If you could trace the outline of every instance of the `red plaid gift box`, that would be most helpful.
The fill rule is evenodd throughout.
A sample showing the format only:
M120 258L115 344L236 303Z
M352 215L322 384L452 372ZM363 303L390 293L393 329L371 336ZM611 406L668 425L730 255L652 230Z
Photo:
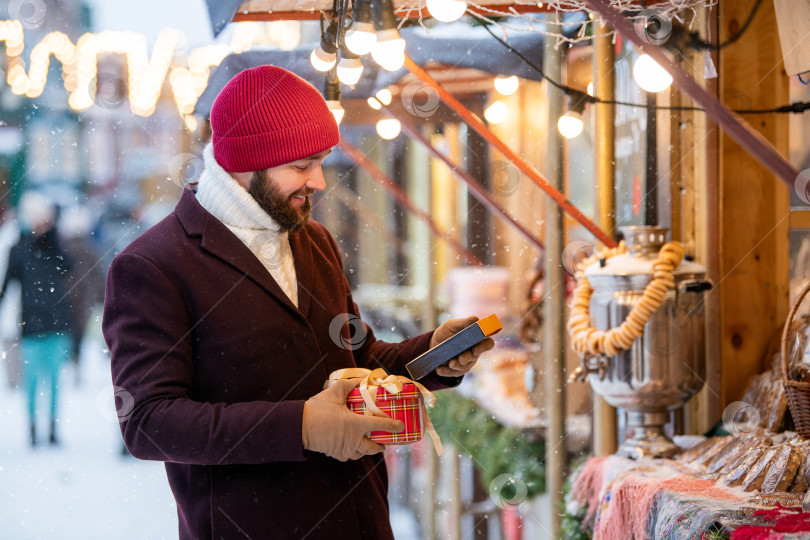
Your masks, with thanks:
M438 455L442 455L443 451L441 443L427 413L426 407L432 407L435 403L435 396L421 384L402 376L391 375L381 368L370 370L363 368L345 368L331 373L325 387L340 379L362 379L357 387L347 395L347 407L357 414L365 415L386 416L403 421L405 427L402 433L392 433L381 431L372 431L369 439L382 444L410 444L418 441L427 433L430 437Z
M400 433L392 433L381 431L371 432L370 439L381 444L409 444L421 440L424 434L423 423L423 409L421 393L414 383L404 383L399 393L391 394L383 387L379 387L375 398L375 402L378 408L391 418L402 421L406 428ZM356 388L349 393L347 400L349 409L358 414L362 415L366 414L366 404L359 388Z

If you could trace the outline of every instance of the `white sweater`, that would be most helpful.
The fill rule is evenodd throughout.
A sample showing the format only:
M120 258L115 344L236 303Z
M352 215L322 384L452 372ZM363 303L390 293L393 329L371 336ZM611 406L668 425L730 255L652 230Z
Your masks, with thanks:
M203 153L205 168L198 182L196 197L200 204L238 237L262 263L293 303L298 307L298 295L296 275L292 253L287 232L281 231L279 225L266 213L246 190L217 163L213 155L213 146L209 143Z

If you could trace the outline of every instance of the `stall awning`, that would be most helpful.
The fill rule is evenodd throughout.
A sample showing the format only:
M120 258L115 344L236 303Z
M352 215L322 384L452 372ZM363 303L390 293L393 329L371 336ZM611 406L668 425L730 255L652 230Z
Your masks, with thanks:
M541 75L528 67L517 57L491 38L483 28L472 28L465 23L427 30L417 27L403 29L401 33L406 42L406 52L419 66L443 65L458 69L474 69L493 75L516 75L524 79L541 80ZM325 74L314 69L308 59L313 47L299 47L291 51L269 50L254 50L227 56L209 78L208 86L196 103L195 113L207 116L215 98L227 82L242 70L264 64L271 64L286 68L304 78L320 90L324 86ZM374 62L365 57L363 76L354 88L342 87L343 99L364 99L375 94L377 90L396 83L409 73L405 68L395 72L388 72L378 68ZM533 60L539 67L542 63L543 36L537 33L527 32L507 37L508 43Z

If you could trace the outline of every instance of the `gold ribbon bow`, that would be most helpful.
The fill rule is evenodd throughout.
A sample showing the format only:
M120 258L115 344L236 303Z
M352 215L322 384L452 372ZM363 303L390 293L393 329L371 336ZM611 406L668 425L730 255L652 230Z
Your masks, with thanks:
M442 445L425 407L434 407L436 400L434 394L421 384L403 376L391 375L381 368L371 370L364 368L344 368L331 373L325 386L329 386L335 381L341 379L363 378L358 388L366 406L365 414L389 418L376 404L376 397L379 387L383 388L390 394L397 394L402 391L404 384L410 383L416 386L422 397L421 407L425 430L430 437L438 455L443 455Z

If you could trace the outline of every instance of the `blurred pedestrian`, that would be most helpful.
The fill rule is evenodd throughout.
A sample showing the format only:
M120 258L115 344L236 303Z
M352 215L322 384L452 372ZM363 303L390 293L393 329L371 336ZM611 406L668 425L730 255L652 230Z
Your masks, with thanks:
M21 296L23 381L27 395L31 446L35 446L37 442L36 417L37 406L36 401L38 387L41 382L50 385L50 421L49 442L52 446L59 443L56 434L58 392L58 377L62 361L70 357L69 318L69 303L65 299L66 288L64 284L65 275L70 269L70 264L60 245L54 225L55 208L51 201L37 192L29 191L20 198L19 217L22 230L19 242L12 247L0 295L1 302L11 281L16 281L20 284Z
M93 217L86 208L75 206L64 210L60 216L58 230L62 248L65 252L72 267L65 277L66 291L70 317L69 331L71 340L71 361L75 369L75 382L80 383L80 359L81 347L90 317L95 306L102 303L104 298L104 274L99 256L89 241L89 236L93 228Z

